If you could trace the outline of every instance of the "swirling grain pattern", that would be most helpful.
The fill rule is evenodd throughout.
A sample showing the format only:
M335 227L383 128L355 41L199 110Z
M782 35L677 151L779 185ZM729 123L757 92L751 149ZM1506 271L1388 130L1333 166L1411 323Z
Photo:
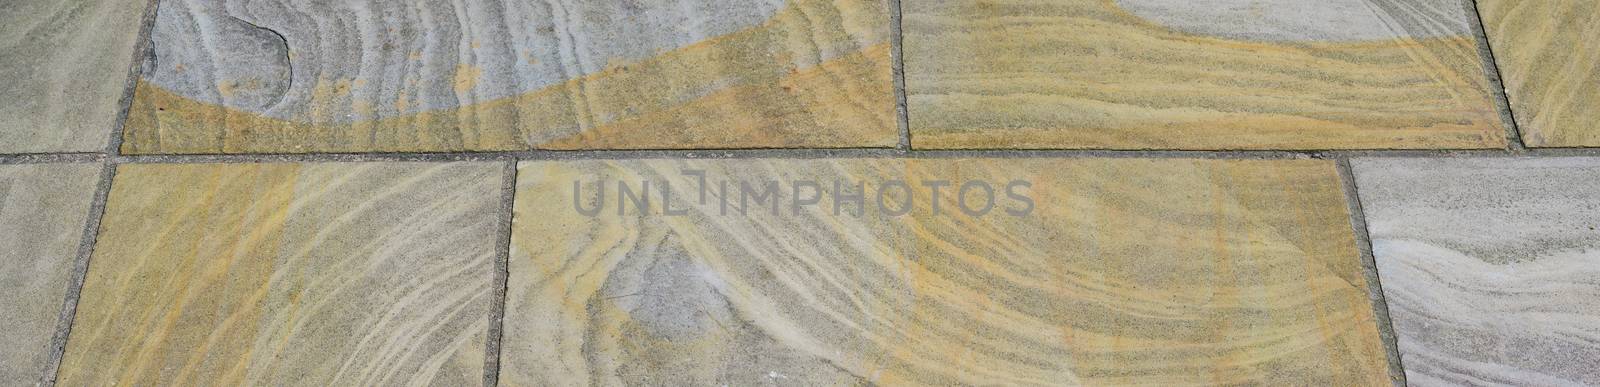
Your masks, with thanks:
M0 345L0 385L34 385L42 379L49 360L50 344L68 288L69 277L74 266L100 170L99 165L83 164L42 165L0 165Z
M1600 385L1600 230L1600 158L1495 159L1387 159L1357 160L1355 167L1382 284L1396 331L1408 382L1414 385Z
M1386 366L1335 167L1329 161L1160 160L838 159L703 161L665 160L524 162L519 170L500 380L504 385L827 385L1285 384L1386 385ZM720 191L721 182L775 185L776 204ZM974 180L993 185L998 200L986 214L982 189L958 190ZM913 190L911 213L897 217L905 193L890 180L907 181ZM634 199L647 191L652 209L641 214ZM935 207L930 186L947 182ZM710 191L702 200L698 171L702 171ZM849 197L864 191L865 212ZM889 192L885 207L877 203L879 192ZM1029 207L1009 193L1029 198Z
M1225 0L1186 1L1139 0L905 0L905 78L913 146L928 148L1294 149L1383 148L1503 148L1506 136L1468 23L1471 13L1462 0L1393 1L1295 0L1256 2ZM1345 32L1332 27L1379 26L1383 31Z
M258 1L162 0L154 32L154 56L141 81L129 119L124 151L132 153L196 153L424 151L621 148L835 147L891 146L897 141L887 5L881 0L773 0L726 2L705 0L555 1L533 0L291 2L282 0Z
M119 105L133 62L135 44L148 0L7 0L0 3L0 69L0 146L0 153L94 152L105 148L118 118Z
M1600 4L1589 0L1478 0L1478 6L1516 118L1526 144L1535 147L1600 147L1600 89L1600 46L1594 43L1600 40Z
M501 167L493 164L373 164L235 164L123 165L118 170L61 369L60 385L464 385L481 383L493 288L495 224Z

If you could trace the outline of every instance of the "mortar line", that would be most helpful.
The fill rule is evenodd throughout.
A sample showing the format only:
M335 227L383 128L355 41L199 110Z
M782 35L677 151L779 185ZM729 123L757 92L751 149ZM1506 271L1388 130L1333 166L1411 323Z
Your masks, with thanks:
M105 155L98 153L53 153L0 155L0 164L79 163L105 161L117 164L134 163L235 163L421 161L427 162L466 161L631 159L743 159L766 158L1109 158L1256 159L1351 158L1379 157L1394 158L1519 157L1600 157L1600 148L1534 148L1522 150L1496 149L1454 150L1099 150L1021 150L999 149L946 150L873 148L792 148L786 149L635 150L589 150L567 151L539 150L494 152L432 152L260 154Z
M87 273L117 166L109 162L103 163L96 189L81 236L72 273L69 279L66 297L58 314L58 322L52 339L46 368L41 376L39 385L49 387L55 384L75 317L76 309Z
M1445 150L1336 150L1317 152L1321 156L1329 158L1444 158L1491 157L1571 157L1586 156L1591 157L1600 156L1600 148L1535 148L1531 149L1517 149Z
M61 164L84 163L100 163L106 158L103 154L96 152L90 153L42 153L20 154L0 155L0 165L23 164Z
M844 148L836 149L794 148L785 149L657 150L590 150L568 151L534 150L524 151L431 153L425 152L359 153L139 155L118 155L111 158L118 163L259 163L282 162L445 161L668 159L833 158L1174 158L1197 159L1279 159L1380 157L1403 158L1502 157L1566 157L1579 156L1600 157L1600 148L1539 148L1517 151L1502 149L1450 150L1225 150L1218 151L1200 150L996 150L992 149L948 150L869 148ZM0 156L0 163L5 163L7 156Z
M495 270L493 285L495 286L491 308L489 328L486 341L486 362L484 370L484 387L497 386L500 366L501 344L504 328L504 320L509 282L509 264L517 173L517 162L507 160L503 168L501 182L501 192L497 215L497 228Z
M1385 295L1383 291L1363 205L1360 200L1358 184L1350 160L1346 158L1338 158L1336 162L1349 212L1356 243L1361 257L1364 277L1368 286L1369 298L1373 309L1378 332L1386 353L1391 382L1397 387L1407 386L1404 368Z
M141 25L135 43L133 56L124 87L124 92L118 103L118 115L111 129L111 134L103 153L112 156L119 155L125 131L125 127L131 108L137 86L154 48L152 35L159 5L159 0L147 0L145 11L141 18Z
M1520 152L1529 150L1522 138L1519 126L1515 118L1515 113L1511 107L1508 94L1503 82L1503 75L1500 70L1487 34L1487 29L1475 0L1466 0L1470 14L1469 24L1474 32L1481 62L1484 67L1494 101L1501 120L1506 127L1506 132L1509 149L1513 152Z
M909 112L907 100L907 94L904 71L903 15L901 0L890 0L891 56L894 93L896 101L897 126L899 141L896 149L903 151L911 151L911 135L909 129Z
M848 148L844 149L738 149L716 150L641 150L527 151L471 153L358 153L336 154L174 155L118 156L120 162L135 163L182 163L320 161L481 161L526 160L651 159L734 159L757 158L894 158L901 157L924 158L957 157L1175 157L1198 158L1308 158L1312 152L1272 151L1229 152L1195 151L1099 151L1053 150L1020 151L1004 150L917 150L905 151L887 148Z
M0 154L0 165L10 161L19 161L23 163L100 163L101 171L75 257L74 267L69 279L67 293L58 315L58 322L51 343L46 367L40 377L39 386L55 387L76 315L76 311L95 247L118 164L115 156L120 148L123 130L128 116L138 78L142 72L148 52L152 47L150 42L160 0L146 0L146 6L139 20L140 26L136 35L122 94L118 101L118 111L111 128L106 147L99 153L73 153L26 155L10 158Z

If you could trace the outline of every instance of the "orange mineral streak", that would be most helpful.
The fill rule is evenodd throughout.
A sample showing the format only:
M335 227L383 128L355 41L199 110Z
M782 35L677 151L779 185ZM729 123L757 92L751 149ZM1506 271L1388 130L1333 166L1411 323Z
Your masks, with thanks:
M248 347L229 345L261 331L262 309L237 305L256 305L265 298L294 191L295 166L275 165L225 170L199 165L175 171L170 169L128 168L120 172L134 178L150 178L153 183L181 187L181 182L204 181L206 186L161 191L170 202L197 203L243 200L254 204L247 206L194 205L172 213L164 206L142 206L126 209L137 215L109 220L103 228L152 230L140 235L116 234L101 241L105 244L130 247L130 251L161 251L183 257L156 276L140 270L92 270L86 284L119 289L144 288L146 292L101 292L83 300L79 326L74 339L64 364L80 364L101 355L128 361L114 367L63 367L60 382L69 385L93 384L85 380L116 380L118 385L152 385L175 380L192 380L203 375L214 375L220 384L242 384L245 368L255 354ZM116 263L115 267L149 267L164 258L159 253L134 256L96 256L103 261ZM115 185L111 197L122 202L144 202L133 185ZM247 295L238 304L214 295L220 292L235 292ZM224 184L238 179L254 179L278 183L252 185ZM201 238L186 234L199 228L217 231ZM148 303L170 300L170 304L155 308ZM216 325L195 325L192 321L213 321ZM152 176L163 171L168 176Z
M880 2L796 0L761 25L680 48L635 63L610 65L605 70L516 96L396 117L346 122L337 118L366 115L345 98L314 98L306 118L281 119L192 100L142 81L129 114L123 152L132 154L191 153L448 151L502 151L530 149L595 149L805 147L890 147L897 141L887 11ZM478 68L459 67L453 86L464 96L480 81ZM399 107L411 105L404 94L397 101L365 101L368 109L381 103Z

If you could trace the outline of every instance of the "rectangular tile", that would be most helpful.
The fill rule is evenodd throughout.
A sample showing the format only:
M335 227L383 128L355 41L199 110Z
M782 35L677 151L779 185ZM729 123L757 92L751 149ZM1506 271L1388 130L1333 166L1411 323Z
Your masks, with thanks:
M500 376L503 385L607 385L639 380L663 385L847 384L1172 384L1177 382L1363 385L1386 384L1386 365L1336 170L1331 162L1317 160L949 159L842 159L834 160L723 160L539 161L520 164Z
M503 165L476 163L372 163L364 164L235 164L123 165L117 172L60 373L60 385L387 385L396 384L465 385L482 383L494 283L496 227Z
M142 19L148 0L7 0L0 15L0 60L0 111L0 153L98 152L104 150L115 126L133 59Z
M1409 383L1416 385L1600 385L1600 237L1600 158L1555 158L1533 159L1484 158L1480 159L1364 159L1354 163L1379 272Z
M1533 147L1600 147L1600 79L1600 48L1593 42L1600 41L1600 5L1591 0L1479 0L1478 5L1517 123L1525 143Z
M1114 0L904 0L905 72L913 146L924 148L1221 149L1496 148L1506 145L1505 135L1469 22L1472 14L1461 0L1390 1L1326 0L1249 1Z
M51 345L77 256L101 168L98 164L64 164L60 165L0 165L0 385L34 385L41 381L48 365Z
M898 142L886 2L881 0L727 2L703 0L684 2L550 2L526 0L475 0L456 3L360 1L328 5L277 0L264 2L163 0L154 32L156 59L141 79L127 126L123 150L128 153L366 152L379 151L485 151L541 149L888 147Z

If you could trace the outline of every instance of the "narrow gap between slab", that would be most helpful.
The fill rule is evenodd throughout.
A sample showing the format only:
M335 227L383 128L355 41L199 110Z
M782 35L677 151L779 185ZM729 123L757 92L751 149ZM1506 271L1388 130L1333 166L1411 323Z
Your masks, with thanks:
M1350 160L1346 158L1338 158L1336 162L1350 217L1351 225L1359 252L1368 294L1374 313L1375 323L1387 357L1390 378L1396 387L1403 387L1407 385L1402 359L1398 347L1397 337L1394 331L1386 299L1384 295L1363 207L1359 196L1358 187Z
M76 254L72 273L69 278L67 293L58 317L58 323L52 340L46 368L41 375L40 386L54 386L74 321L76 309L90 264L98 233L117 166L112 163L102 163L102 168Z
M501 195L497 212L498 230L496 241L495 277L492 283L494 289L488 330L483 381L484 386L489 387L498 385L498 379L503 331L508 289L510 249L514 216L514 207L517 173L517 162L512 160L506 162L503 168L501 182Z
M907 91L904 70L903 14L901 0L890 0L891 55L892 63L894 94L896 102L897 126L899 137L897 149L903 151L910 151L912 147L909 126L909 112L907 100Z
M1499 69L1493 50L1492 45L1487 35L1481 12L1478 7L1475 0L1465 0L1468 6L1470 14L1468 19L1475 36L1481 59L1497 109L1506 128L1507 139L1509 150L1514 153L1521 153L1529 150L1521 136L1520 128L1515 118L1515 113L1511 107L1508 94L1503 83L1503 75Z

